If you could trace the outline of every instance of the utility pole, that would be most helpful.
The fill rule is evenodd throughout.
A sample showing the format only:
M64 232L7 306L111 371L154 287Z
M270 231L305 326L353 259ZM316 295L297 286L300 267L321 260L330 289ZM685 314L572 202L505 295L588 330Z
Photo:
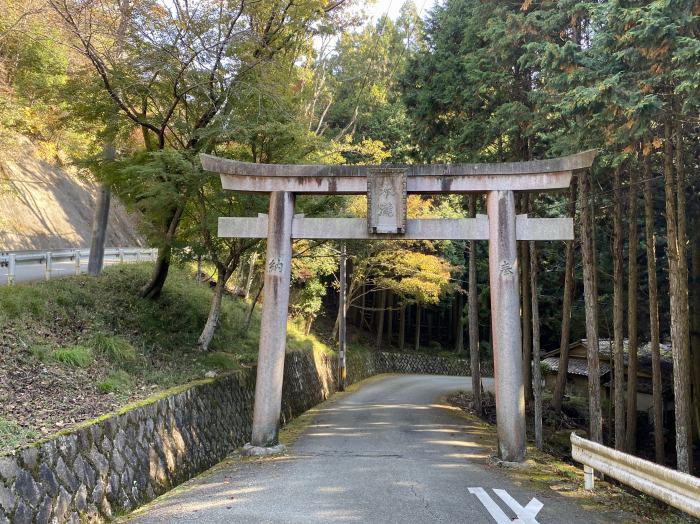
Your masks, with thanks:
M346 244L343 242L341 246L339 278L340 282L340 291L339 304L340 312L339 333L338 376L338 387L339 391L344 391L346 383L346 283L346 262L347 258L346 251Z

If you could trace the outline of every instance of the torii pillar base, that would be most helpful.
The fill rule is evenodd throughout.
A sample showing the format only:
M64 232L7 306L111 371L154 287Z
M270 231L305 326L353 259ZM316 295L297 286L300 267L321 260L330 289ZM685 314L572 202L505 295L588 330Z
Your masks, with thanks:
M280 420L283 377L286 345L287 321L291 275L292 247L292 223L294 212L295 195L290 192L272 192L270 197L266 263L260 337L251 444L251 448L273 448L277 446Z
M487 209L489 220L489 264L492 332L498 443L500 460L511 462L521 462L525 459L526 445L526 432L524 390L522 368L522 341L520 311L520 296L517 254L515 202L514 191L498 191L489 191L487 198Z

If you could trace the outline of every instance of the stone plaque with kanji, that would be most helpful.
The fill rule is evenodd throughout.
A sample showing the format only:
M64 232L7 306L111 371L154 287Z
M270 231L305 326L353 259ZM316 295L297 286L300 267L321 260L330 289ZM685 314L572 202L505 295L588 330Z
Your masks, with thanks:
M368 179L368 229L371 234L404 234L406 230L406 216L407 186L406 173L404 169L396 168L376 168L369 170Z

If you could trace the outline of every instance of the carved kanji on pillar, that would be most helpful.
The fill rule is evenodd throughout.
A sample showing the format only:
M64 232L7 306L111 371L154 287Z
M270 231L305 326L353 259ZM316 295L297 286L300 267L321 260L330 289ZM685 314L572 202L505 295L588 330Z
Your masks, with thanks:
M368 231L372 234L402 234L406 232L406 216L407 182L405 169L397 168L372 168L368 170L367 185L368 215Z

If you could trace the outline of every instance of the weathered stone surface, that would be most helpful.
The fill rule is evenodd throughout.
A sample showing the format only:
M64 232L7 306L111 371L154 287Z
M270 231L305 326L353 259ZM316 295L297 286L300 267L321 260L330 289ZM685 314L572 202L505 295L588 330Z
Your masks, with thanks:
M7 482L13 482L19 470L15 457L0 457L0 479L1 479Z
M52 505L52 500L50 496L46 496L39 506L36 516L36 524L48 524L50 521Z
M34 511L23 500L19 500L17 507L12 519L12 524L32 524L34 515Z
M121 454L118 450L120 448L116 448L112 454L111 466L116 472L120 473L124 470L125 462Z
M41 445L40 450L40 457L41 462L50 468L54 466L58 457L58 450L56 441L49 441Z
M38 478L39 482L49 497L53 497L57 495L59 490L59 486L58 481L54 473L47 464L42 464L39 469L39 473Z
M69 463L72 463L77 453L77 444L78 440L76 434L59 437L57 441L58 448L61 453Z
M88 489L92 489L95 484L95 479L96 475L94 470L89 463L85 461L80 454L75 460L73 466L73 471L79 482L85 485Z
M22 450L20 455L25 468L29 470L34 471L37 469L39 453L39 449L35 446L31 446Z
M72 497L70 495L62 486L55 501L53 509L53 518L58 522L63 522L65 519L70 507Z
M98 479L94 488L91 495L92 500L97 506L101 503L105 496L106 492L106 487L105 483L102 479Z
M5 513L10 514L14 508L17 501L17 496L14 492L14 488L8 488L0 483L0 510L3 510Z
M59 457L56 464L55 473L61 483L68 489L72 492L76 490L78 486L78 482L73 472L69 470L62 458Z
M105 454L110 454L113 448L112 444L112 440L106 436L104 436L101 441L99 445L100 451Z
M85 511L87 508L87 489L83 484L78 490L74 498L73 505L74 508L81 512Z
M36 507L41 499L41 492L37 484L29 473L23 470L20 470L16 478L14 485L15 493L31 507Z
M100 475L102 476L106 475L109 471L109 463L105 457L98 450L96 446L92 446L88 455L88 459L92 464Z

